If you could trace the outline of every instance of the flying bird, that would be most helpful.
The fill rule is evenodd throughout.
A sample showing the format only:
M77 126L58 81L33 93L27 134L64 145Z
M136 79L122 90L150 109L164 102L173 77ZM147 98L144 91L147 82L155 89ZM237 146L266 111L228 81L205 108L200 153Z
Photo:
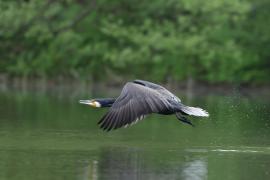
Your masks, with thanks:
M184 105L178 97L173 94L165 88L157 84L150 82L142 80L135 80L131 82L127 82L123 88L121 93L118 98L100 98L89 100L80 100L79 103L89 105L98 108L106 107L110 107L109 111L106 113L98 123L102 129L108 131L122 127L126 127L130 125L134 124L140 120L144 119L148 115L154 113L165 115L170 115L175 114L178 120L193 126L192 122L185 117L189 115L205 117L209 116L208 112L198 107L192 107Z

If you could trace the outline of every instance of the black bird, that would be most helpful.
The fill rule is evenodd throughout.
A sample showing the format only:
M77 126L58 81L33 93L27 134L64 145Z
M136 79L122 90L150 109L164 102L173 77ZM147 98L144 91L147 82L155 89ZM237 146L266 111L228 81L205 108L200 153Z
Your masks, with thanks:
M190 107L182 104L180 99L163 87L154 83L142 80L134 80L133 82L129 82L125 84L119 97L115 99L116 98L109 98L86 100L79 100L80 103L89 105L93 107L110 107L109 111L108 111L98 123L102 129L108 131L122 127L134 124L139 120L144 119L146 115L153 113L168 115L175 114L178 119L183 122L188 124L193 125L185 116L189 115L205 117L209 116L208 112L200 108L196 107Z

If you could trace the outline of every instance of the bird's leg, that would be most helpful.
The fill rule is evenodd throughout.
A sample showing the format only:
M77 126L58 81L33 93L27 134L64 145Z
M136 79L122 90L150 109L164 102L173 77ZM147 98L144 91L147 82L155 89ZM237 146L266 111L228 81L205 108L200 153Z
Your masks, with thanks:
M192 126L193 128L194 126L190 120L185 117L180 113L176 113L176 115L177 119Z

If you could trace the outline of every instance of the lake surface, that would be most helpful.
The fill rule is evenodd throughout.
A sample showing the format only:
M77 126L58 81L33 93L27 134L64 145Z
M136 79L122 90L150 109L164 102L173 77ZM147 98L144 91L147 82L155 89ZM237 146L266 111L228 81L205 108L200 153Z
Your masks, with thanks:
M91 94L77 94L73 95L57 93L28 93L16 91L5 91L0 93L0 179L33 180L72 180L76 179L81 180L97 179L101 180L138 179L154 180L158 179L165 180L181 179L190 180L202 180L206 179L217 180L239 179L250 180L257 180L270 179L270 104L269 97L263 96L245 96L235 93L228 95L202 95L189 98L183 94L178 94L187 105L199 106L209 111L210 118L191 118L196 127L181 123L173 116L150 115L144 120L133 126L109 132L104 132L98 128L97 123L107 109L95 109L77 103L79 99L86 99Z

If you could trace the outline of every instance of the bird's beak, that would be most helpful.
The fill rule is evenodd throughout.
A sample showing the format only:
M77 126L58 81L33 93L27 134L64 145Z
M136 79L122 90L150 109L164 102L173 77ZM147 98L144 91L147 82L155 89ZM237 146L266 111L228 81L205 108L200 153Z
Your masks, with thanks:
M95 101L93 100L80 100L79 103L89 105L93 107L97 107Z

